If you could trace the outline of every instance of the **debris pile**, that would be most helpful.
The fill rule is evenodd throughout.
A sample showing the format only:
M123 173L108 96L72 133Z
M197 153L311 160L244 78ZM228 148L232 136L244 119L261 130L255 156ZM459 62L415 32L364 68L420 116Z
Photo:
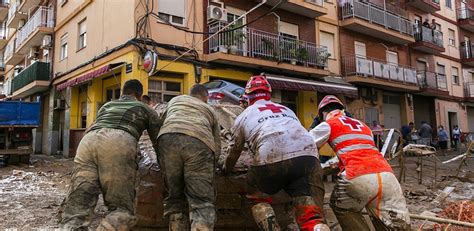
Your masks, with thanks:
M471 222L469 223L474 223L474 202L467 200L462 200L464 201L460 201L452 202L448 203L444 210L437 215L440 217L447 218L460 221Z

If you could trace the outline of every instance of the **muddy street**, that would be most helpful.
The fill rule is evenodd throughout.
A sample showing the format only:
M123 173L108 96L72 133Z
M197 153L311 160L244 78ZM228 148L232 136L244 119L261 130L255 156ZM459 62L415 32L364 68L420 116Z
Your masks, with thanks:
M31 165L16 165L0 168L0 220L1 218L0 229L16 228L20 230L45 229L57 229L58 215L61 203L66 194L73 164L71 159L57 159L52 157L34 156ZM451 205L450 202L457 202L472 203L474 192L474 172L472 168L474 160L468 160L469 167L463 166L459 176L455 177L459 161L452 162L445 165L438 163L437 179L434 179L434 170L427 167L423 168L423 184L419 185L416 173L415 157L406 157L407 165L406 181L402 185L407 201L410 213L415 214L427 213L440 214L447 206L451 206L451 210L460 208ZM412 228L416 230L432 228L434 223L416 220L412 220ZM334 217L328 206L325 206L329 224L333 226L333 230L338 230ZM435 201L446 187L454 187L452 191L438 203ZM95 224L106 210L100 202L96 210ZM334 184L325 182L326 192L325 201L329 203L329 197ZM437 157L442 161L452 158L456 154L450 153L446 155ZM471 209L471 220L473 215Z

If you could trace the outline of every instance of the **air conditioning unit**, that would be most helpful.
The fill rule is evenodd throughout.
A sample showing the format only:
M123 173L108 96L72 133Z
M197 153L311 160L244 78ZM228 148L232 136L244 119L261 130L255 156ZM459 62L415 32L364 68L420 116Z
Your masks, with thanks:
M220 6L216 6L210 5L212 6L208 6L207 11L207 19L208 23L218 21L226 21L227 19L227 13L226 9Z
M61 99L56 99L54 103L54 110L58 110L65 109L65 104L66 106L65 100Z
M33 59L37 57L38 53L38 49L35 47L31 47L33 48L30 48L27 58L29 59Z
M52 36L50 35L44 35L42 42L42 44L41 48L46 49L47 49L51 48L52 42Z
M19 19L18 25L18 29L20 29L25 25L26 21L27 20L22 19L20 21Z

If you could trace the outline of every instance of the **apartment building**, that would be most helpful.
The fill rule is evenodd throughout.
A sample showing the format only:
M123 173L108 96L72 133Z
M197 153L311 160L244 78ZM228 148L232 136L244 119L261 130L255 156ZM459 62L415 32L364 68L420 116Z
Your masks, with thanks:
M340 7L341 17L341 49L344 54L353 54L342 60L343 74L346 80L359 86L360 98L350 103L349 108L354 114L368 123L376 120L388 128L399 128L403 125L413 121L418 127L422 120L429 123L434 127L441 124L446 128L451 128L455 125L459 125L463 130L468 131L467 118L467 112L463 103L465 99L464 95L463 70L459 51L461 44L458 39L460 32L457 21L457 14L455 1L445 0L411 0L401 1L394 4L388 1L354 1L342 1Z
M457 21L459 28L459 34L460 48L462 68L462 72L463 80L465 88L466 107L468 119L468 131L474 131L474 61L474 2L465 0L456 0L457 17Z
M0 1L0 50L3 50L5 46L7 41L6 39L7 35L6 30L6 26L5 26L7 18L9 5L7 0L4 0ZM3 56L3 52L0 52L0 99L4 97L5 97L6 93L7 87L5 80L5 66Z
M337 1L297 0L284 1L273 13L266 15L279 1L266 1L255 10L250 10L262 1L210 1L162 0L150 1L147 7L144 0L124 1L106 1L78 0L74 1L57 1L56 6L56 20L54 46L53 97L50 101L57 105L58 111L50 105L49 121L57 121L50 127L49 136L51 148L49 154L61 150L66 157L73 155L86 127L91 125L99 109L105 102L119 98L121 85L128 79L139 79L145 87L145 93L158 102L166 102L175 96L187 93L194 83L203 83L217 78L242 85L253 75L265 72L275 88L274 99L292 108L307 127L317 113L317 103L323 94L336 93L349 98L357 97L357 89L334 76L340 75L340 53L338 49ZM144 60L146 50L153 50L158 57L155 71L147 72L145 66L150 65L150 60ZM215 36L208 34L218 31L244 14L244 16L225 31ZM189 49L193 49L178 60L175 59Z
M52 58L51 53L51 45L54 28L54 8L53 1L27 0L9 0L8 7L4 7L6 2L2 1L4 5L0 9L1 26L0 27L0 49L2 52L1 60L4 82L4 94L9 98L14 100L33 101L38 101L42 103L42 108L41 112L43 116L39 127L33 132L34 144L33 150L38 153L44 153L48 150L47 133L48 129L49 93L51 62Z

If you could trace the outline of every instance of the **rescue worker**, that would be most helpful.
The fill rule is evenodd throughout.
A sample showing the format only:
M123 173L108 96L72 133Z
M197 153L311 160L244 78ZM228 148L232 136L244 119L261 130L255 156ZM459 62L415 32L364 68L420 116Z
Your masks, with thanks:
M311 136L302 125L294 113L288 108L270 101L271 97L271 86L263 75L251 77L246 86L245 93L248 98L248 108L236 118L232 131L233 141L230 145L229 152L219 164L221 172L231 172L243 149L246 142L248 143L250 152L254 155L253 163L247 175L247 198L253 202L252 213L257 224L261 230L276 230L280 229L271 205L271 196L283 189L292 197L296 222L302 231L325 230L330 229L323 223L323 204L324 190L321 179L321 171L316 147ZM317 182L323 193L317 196L316 204L312 196L313 192L312 184Z
M370 230L361 212L364 206L369 213L376 230L409 230L410 224L409 215L401 187L394 175L391 167L378 150L374 142L372 133L369 127L360 121L346 116L343 111L344 105L338 98L332 95L327 95L320 103L318 109L319 115L325 121L310 131L318 146L328 142L334 150L339 158L340 177L331 196L331 206L343 230Z
M137 171L138 138L146 128L151 137L157 137L159 130L159 119L157 113L140 101L143 91L143 85L137 80L128 80L123 87L121 96L118 100L109 102L102 106L99 111L95 123L87 130L78 147L74 162L74 167L71 181L67 196L63 204L63 213L60 222L63 229L70 230L86 229L89 224L88 217L93 211L97 203L99 194L102 193L105 204L108 209L108 214L101 222L97 230L130 230L136 223L134 204L135 196L135 186Z
M220 155L221 146L220 129L215 111L207 104L208 98L208 91L203 85L197 84L190 89L190 96L184 95L175 97L168 103L165 115L164 123L160 131L158 140L160 165L164 172L168 194L164 200L164 215L170 220L169 230L189 230L189 220L191 224L191 230L212 230L216 219L215 206L215 189L214 184L215 162L215 156Z

